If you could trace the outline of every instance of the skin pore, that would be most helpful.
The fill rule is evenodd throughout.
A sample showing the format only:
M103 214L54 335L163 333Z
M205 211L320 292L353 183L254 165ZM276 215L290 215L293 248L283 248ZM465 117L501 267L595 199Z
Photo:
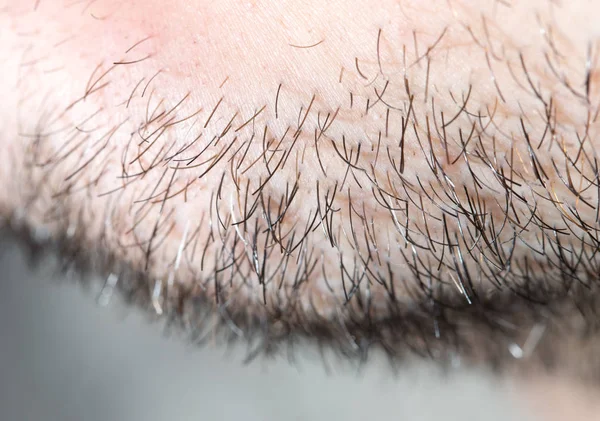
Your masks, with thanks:
M598 30L590 17L600 10L591 1L378 1L376 8L363 1L172 1L42 1L0 6L0 58L3 63L1 130L0 213L13 226L28 232L33 242L57 244L72 258L106 274L106 291L121 287L138 302L203 334L214 327L215 316L231 338L260 334L259 351L272 351L281 340L301 336L333 342L347 353L364 356L370 346L379 346L395 357L414 352L446 362L467 359L496 366L512 363L553 368L597 381L599 365L589 358L597 342L599 215L598 118L600 98Z

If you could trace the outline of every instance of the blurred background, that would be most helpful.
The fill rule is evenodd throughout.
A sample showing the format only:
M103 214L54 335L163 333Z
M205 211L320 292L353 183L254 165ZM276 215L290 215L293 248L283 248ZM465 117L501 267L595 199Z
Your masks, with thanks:
M116 293L105 307L96 300L103 284L100 280L87 289L74 282L60 282L55 258L50 255L33 267L18 242L10 234L0 231L0 421L124 420L128 421L181 420L304 420L319 421L348 420L532 420L515 402L514 395L507 383L493 378L487 374L463 367L444 372L433 365L418 361L411 362L394 371L384 357L375 355L365 366L359 367L348 362L328 360L326 365L313 348L297 350L297 359L292 364L283 357L256 360L244 365L244 350L233 347L193 346L177 335L171 335L158 323L149 323L142 311L126 307Z

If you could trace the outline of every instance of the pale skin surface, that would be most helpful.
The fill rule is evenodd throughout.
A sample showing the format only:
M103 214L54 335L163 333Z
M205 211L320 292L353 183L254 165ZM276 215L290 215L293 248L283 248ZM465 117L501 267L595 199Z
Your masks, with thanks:
M110 289L132 276L139 280L150 307L159 314L173 312L192 325L188 309L195 298L221 317L236 336L260 326L275 341L296 330L309 335L322 329L352 349L362 349L365 341L380 342L394 355L403 346L445 361L457 356L497 364L524 358L533 366L550 364L566 374L597 382L596 366L571 351L584 353L595 345L593 303L598 277L598 113L600 109L599 30L592 18L600 9L592 2L417 1L261 2L178 0L167 6L157 1L41 1L37 5L8 2L0 10L2 77L1 150L0 212L16 224L58 240L102 269ZM562 316L549 317L550 308Z

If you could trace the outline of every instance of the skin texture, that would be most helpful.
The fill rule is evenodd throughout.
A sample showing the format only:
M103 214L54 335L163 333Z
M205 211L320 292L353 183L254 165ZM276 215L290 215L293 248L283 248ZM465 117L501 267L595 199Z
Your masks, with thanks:
M414 352L446 362L472 360L491 366L542 367L597 382L599 368L589 356L597 344L598 218L598 115L599 109L598 30L590 16L599 10L591 1L569 2L421 1L341 2L299 2L175 1L167 7L157 1L41 2L37 4L7 4L0 9L1 61L6 63L0 88L6 105L0 117L2 128L0 212L12 226L27 232L33 242L59 244L72 261L83 262L107 275L106 294L118 287L159 315L166 313L201 336L219 320L229 338L261 333L256 352L273 350L283 340L301 336L335 343L346 353L364 357L370 346L382 346L392 357Z
M596 398L598 391L598 387L591 387L565 378L557 379L542 374L531 379L525 380L519 390L520 394L516 397L517 401L521 401L525 408L529 409L535 419L551 421L567 420L571 419L578 420L594 419L600 409Z

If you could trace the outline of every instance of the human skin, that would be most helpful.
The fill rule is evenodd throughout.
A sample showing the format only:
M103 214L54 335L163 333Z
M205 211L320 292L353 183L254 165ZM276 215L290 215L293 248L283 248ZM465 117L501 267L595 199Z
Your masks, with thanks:
M600 9L592 2L410 1L276 1L256 2L181 0L171 2L102 0L82 2L42 1L0 7L2 80L0 212L14 225L29 230L33 241L59 243L66 253L95 267L107 277L107 293L122 285L158 314L168 313L186 325L214 325L199 318L218 318L234 337L260 332L263 351L295 335L331 342L363 357L370 346L381 346L395 358L412 351L443 361L463 360L493 366L541 367L595 382L598 368L589 357L597 343L595 305L599 269L597 136L599 103L598 29L591 17Z

